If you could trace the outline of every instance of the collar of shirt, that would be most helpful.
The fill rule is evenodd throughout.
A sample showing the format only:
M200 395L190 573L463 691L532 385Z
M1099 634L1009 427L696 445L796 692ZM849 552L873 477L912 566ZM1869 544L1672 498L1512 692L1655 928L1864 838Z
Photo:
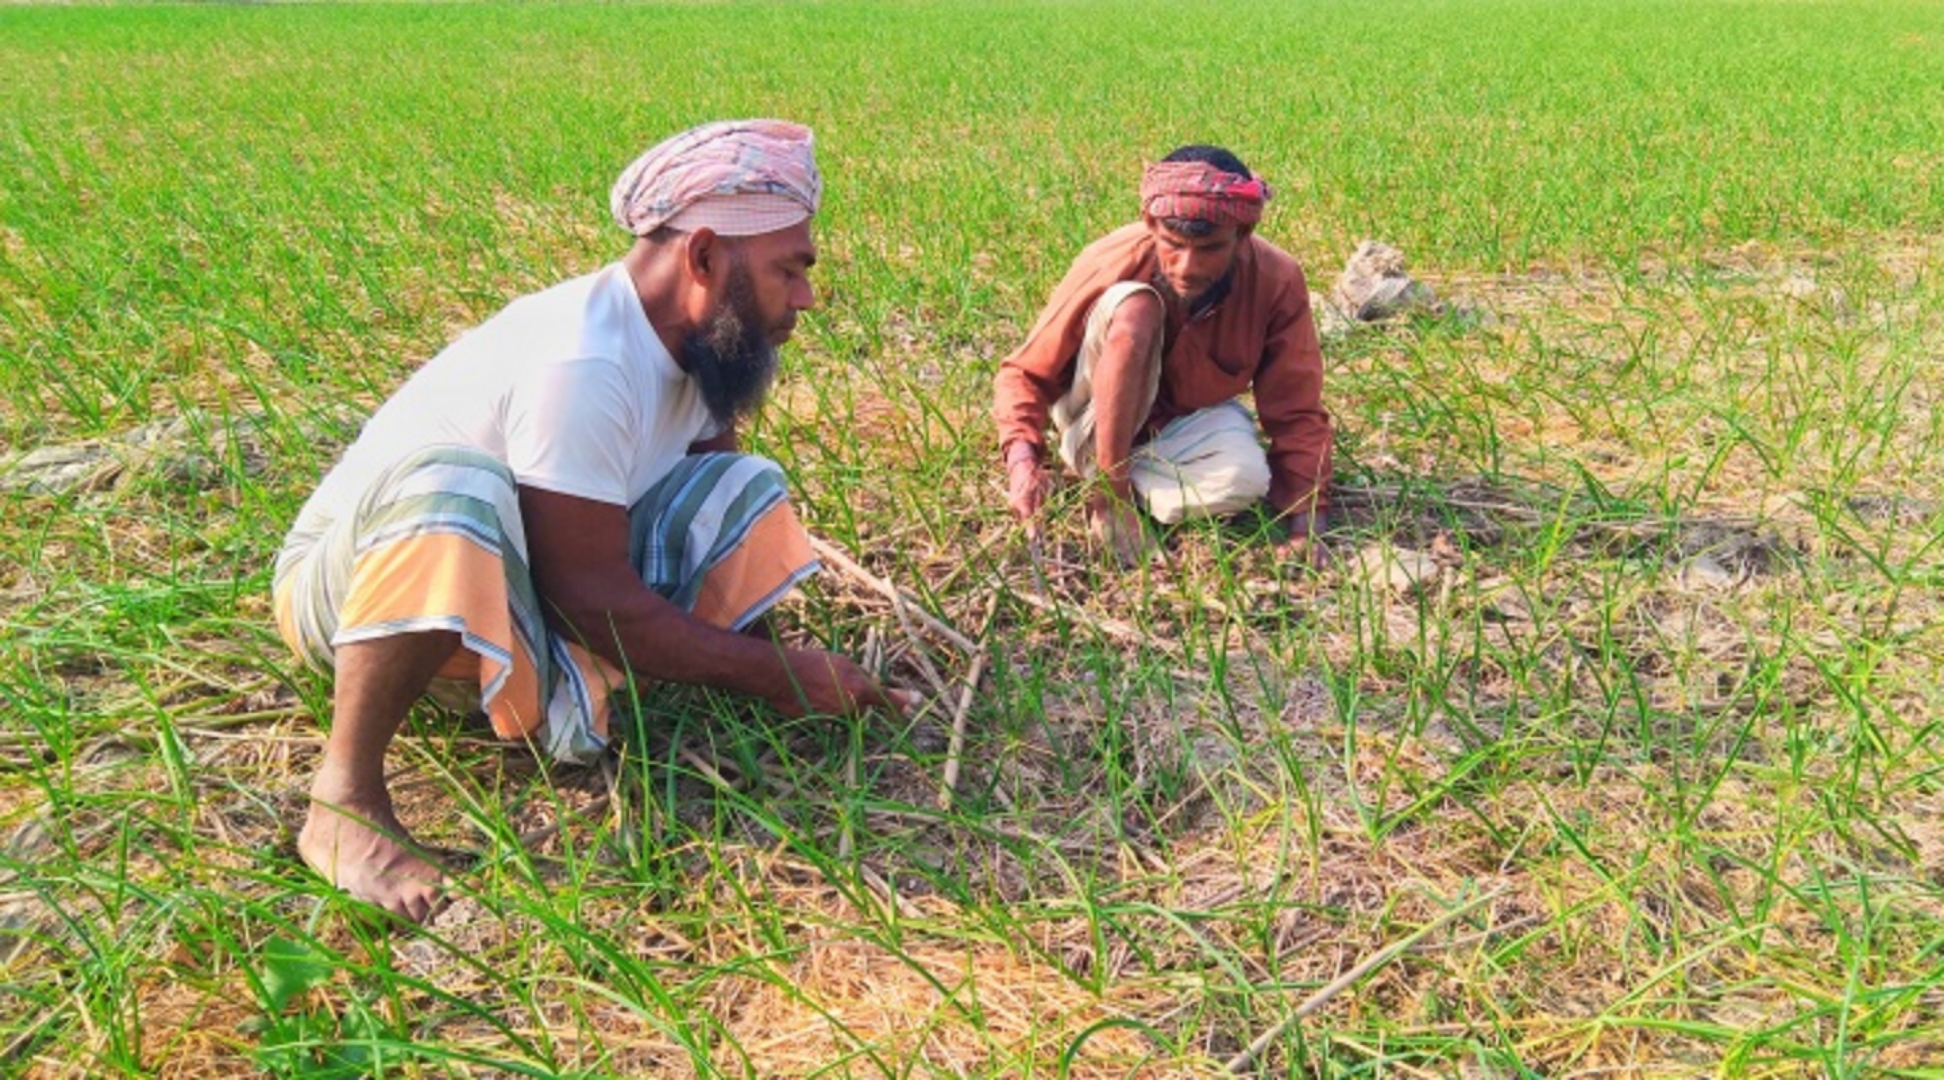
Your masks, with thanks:
M1184 322L1195 322L1211 316L1224 299L1228 298L1234 287L1235 271L1233 266L1223 277L1186 305L1182 317ZM1168 288L1158 268L1150 275L1150 282L1163 297L1170 300L1169 307L1180 311L1183 307Z
M1197 321L1211 314L1232 291L1234 282L1234 268L1232 267L1219 280L1191 302L1188 309L1188 321Z

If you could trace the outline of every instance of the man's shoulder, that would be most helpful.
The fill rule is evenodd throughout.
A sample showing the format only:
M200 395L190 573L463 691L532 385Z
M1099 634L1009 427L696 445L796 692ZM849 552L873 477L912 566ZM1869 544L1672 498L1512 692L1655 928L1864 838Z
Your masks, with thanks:
M1136 222L1115 230L1088 244L1074 259L1059 287L1055 290L1053 303L1057 306L1078 296L1090 303L1088 296L1119 281L1141 278L1152 269L1153 241L1143 223Z
M1251 235L1249 281L1244 287L1274 310L1287 312L1308 305L1308 282L1305 272L1294 256L1272 242L1257 235Z
M644 321L629 285L616 284L615 273L626 274L616 264L519 296L473 330L455 340L448 349L518 349L531 362L581 358L592 355L624 356L638 334L633 322Z
M566 279L516 297L502 309L502 314L521 312L555 312L581 309L611 286L612 273L617 263L591 272Z
M1070 309L1077 303L1083 310L1099 292L1120 281L1141 277L1150 264L1152 242L1144 226L1138 222L1114 231L1090 243L1074 258L1065 275L1054 289L1047 312Z

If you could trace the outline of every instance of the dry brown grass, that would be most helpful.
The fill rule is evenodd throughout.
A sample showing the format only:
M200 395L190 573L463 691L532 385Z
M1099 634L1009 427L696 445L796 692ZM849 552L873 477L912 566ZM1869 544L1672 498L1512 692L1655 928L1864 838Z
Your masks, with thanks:
M1167 561L1135 576L1100 575L1070 522L1057 528L1044 565L1052 608L1026 602L1025 552L997 516L988 461L942 470L921 496L978 514L922 517L896 463L927 458L985 422L977 402L911 409L925 375L863 365L845 380L787 386L767 437L799 440L807 503L826 528L843 499L857 556L959 628L977 627L993 589L1010 590L989 639L996 653L953 814L933 814L945 715L866 732L858 864L834 861L845 769L819 731L789 728L748 756L747 731L668 727L690 699L653 714L645 747L663 790L628 770L547 772L453 718L427 715L395 754L402 812L425 840L470 864L465 891L423 933L376 938L295 873L290 835L318 738L305 700L319 685L264 666L264 598L226 599L223 619L96 663L71 648L41 678L81 709L129 722L53 755L30 738L0 744L15 782L0 787L16 866L113 867L133 895L52 878L6 893L6 914L30 928L5 964L38 995L0 1008L31 1076L89 1075L127 1034L74 979L94 941L139 940L115 1009L139 1020L135 1055L162 1076L233 1076L256 1067L262 1018L249 950L300 925L348 966L292 1008L325 1017L369 1008L428 1044L491 1056L526 1038L557 1068L627 1074L1207 1076L1308 992L1469 895L1501 895L1329 1004L1273 1060L1459 1067L1486 1046L1540 1072L1657 1075L1763 1054L1747 1030L1806 1048L1835 1038L1844 986L1911 986L1873 1034L1877 1067L1916 1067L1942 1054L1928 941L1943 920L1944 837L1935 787L1936 591L1874 582L1827 515L1866 478L1882 484L1856 512L1888 563L1927 551L1939 488L1924 422L1886 439L1864 477L1832 477L1813 444L1779 466L1738 448L1712 464L1724 409L1784 417L1776 387L1725 400L1708 389L1799 344L1797 318L1857 336L1849 367L1807 406L1820 432L1846 391L1944 339L1920 291L1941 250L1922 242L1878 264L1740 253L1711 268L1438 281L1449 300L1495 313L1482 327L1398 326L1339 344L1338 413L1381 417L1347 432L1354 465L1340 491L1343 560L1322 577L1290 580L1235 534L1191 531L1173 539ZM170 493L133 482L89 494L0 585L0 615L45 621L47 567L73 563L103 582L182 559L184 529ZM854 645L875 635L905 685L963 677L967 656L904 625L881 595L830 575L794 610L797 623ZM1385 426L1386 367L1407 364L1456 388L1525 456L1498 478L1450 469L1453 431ZM1666 396L1643 404L1614 373L1585 393L1531 393L1562 355L1588 373L1661 363ZM1830 685L1867 635L1899 643L1868 658L1873 720L1864 734ZM1631 503L1601 508L1559 463L1565 454ZM619 851L632 837L666 845L650 885ZM169 716L187 767L161 757L156 713ZM1836 292L1857 280L1887 291L1841 310ZM188 898L171 925L144 922L168 896ZM66 1016L57 1043L31 1038L47 1016ZM65 788L57 822L45 784L53 767ZM917 328L886 349L932 352ZM1657 506L1637 498L1656 489L1695 493ZM1936 394L1925 371L1906 401ZM219 497L203 513L244 514Z

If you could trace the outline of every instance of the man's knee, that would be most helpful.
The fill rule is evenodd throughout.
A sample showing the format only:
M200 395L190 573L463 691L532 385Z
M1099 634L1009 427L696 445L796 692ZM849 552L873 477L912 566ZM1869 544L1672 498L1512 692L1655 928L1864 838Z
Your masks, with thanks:
M1258 447L1255 453L1243 455L1234 463L1235 474L1232 483L1237 496L1245 501L1239 509L1244 509L1267 496L1271 485L1272 477L1266 455Z
M1271 485L1271 474L1266 453L1250 430L1203 432L1200 452L1189 462L1175 463L1151 455L1134 474L1134 482L1155 519L1164 524L1174 524L1192 517L1223 516L1250 508L1265 498Z
M708 451L687 455L670 471L671 477L697 471L706 472L710 471L733 472L739 475L752 475L771 476L781 479L784 475L780 465L767 457L741 451Z
M1219 441L1220 451L1215 458L1218 462L1201 484L1210 514L1224 515L1248 509L1267 496L1271 483L1271 472L1265 450L1250 431L1246 436L1239 433Z
M672 509L686 494L701 490L712 490L724 484L746 487L753 485L787 490L787 479L781 467L769 458L738 451L710 451L684 456L635 503L630 512L635 515L664 513Z
M629 512L633 537L631 556L638 565L655 537L668 535L671 528L683 532L698 528L712 532L724 506L735 504L747 507L766 507L789 501L788 482L782 467L769 458L740 452L714 451L686 456L632 506ZM712 504L719 509L709 513L696 512L702 504Z
M441 517L451 513L447 504L456 497L465 499L465 514L474 533L517 548L523 546L523 529L516 476L508 464L481 450L456 446L436 446L407 455L381 474L367 493L361 507L359 531L407 517Z
M783 485L787 485L787 478L781 465L769 458L753 454L742 453L735 455L741 459L740 466L747 471L745 475L760 479L765 482L772 482Z
M686 457L671 474L670 479L685 486L698 482L712 487L725 484L748 492L781 492L787 497L788 483L786 474L778 463L768 457L737 451L715 451Z

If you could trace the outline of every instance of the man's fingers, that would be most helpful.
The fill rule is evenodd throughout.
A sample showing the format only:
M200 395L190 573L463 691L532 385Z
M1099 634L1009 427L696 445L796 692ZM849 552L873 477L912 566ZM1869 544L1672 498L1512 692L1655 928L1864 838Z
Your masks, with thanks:
M915 692L889 687L847 657L836 654L829 654L834 689L842 698L841 712L856 714L874 706L882 706L901 713L908 712L920 698Z
M859 712L874 706L887 708L901 715L909 715L922 701L922 696L915 691L884 686L873 681L868 683L866 688L849 697L853 707L850 711Z
M915 691L892 687L873 682L869 699L865 704L874 704L890 708L901 713L906 712L920 702L921 696Z
M1040 511L1051 488L1051 477L1044 469L1034 468L1029 472L1022 468L1011 471L1008 483L1008 503L1013 512L1022 522L1031 523Z
M1010 502L1011 508L1017 517L1029 527L1036 527L1035 523L1043 504L1043 499L1034 494L1015 498Z

